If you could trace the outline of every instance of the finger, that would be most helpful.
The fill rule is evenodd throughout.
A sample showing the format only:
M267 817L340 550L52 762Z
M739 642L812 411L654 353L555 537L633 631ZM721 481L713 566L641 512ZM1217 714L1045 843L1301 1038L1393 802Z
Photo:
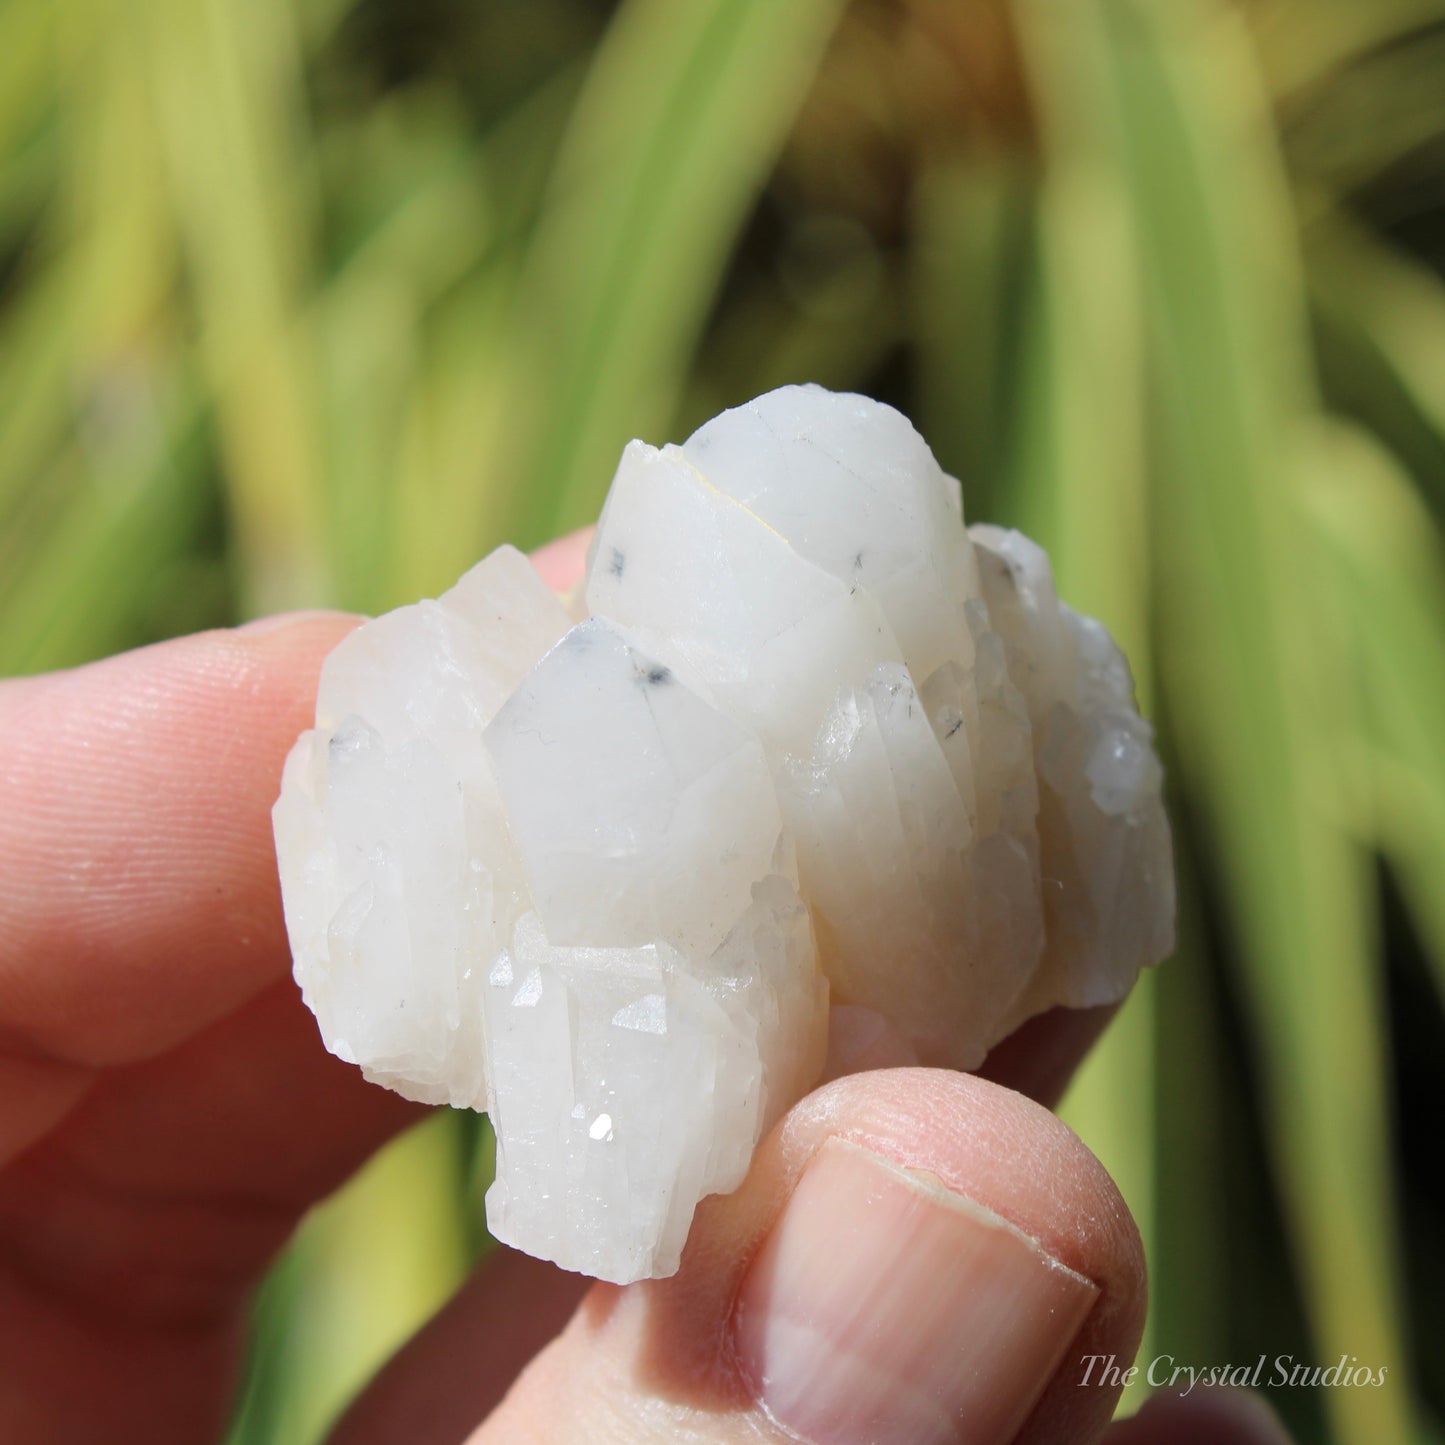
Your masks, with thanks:
M371 1084L320 1046L314 1022L288 978L162 1057L105 1072L60 1129L34 1145L0 1176L0 1266L16 1264L28 1288L129 1329L180 1330L226 1318L284 1242L304 1208L332 1191L391 1135L423 1116L425 1110Z
M0 1077L0 1163L17 1156L78 1105L101 1067L145 1059L212 1023L290 972L267 816L286 750L310 717L321 659L356 619L325 613L274 619L262 626L181 639L66 673L0 683Z
M324 1054L290 982L266 817L284 749L307 719L321 657L351 620L315 616L245 633L207 634L69 673L0 685L0 1054L5 1085L0 1107L0 1253L1 1415L15 1438L91 1439L104 1420L107 1438L123 1439L142 1420L168 1438L199 1438L199 1423L217 1413L236 1344L235 1314L247 1286L305 1204L357 1163L403 1121L382 1095ZM260 1092L279 1102L257 1122L248 1111ZM227 1165L207 1178L202 1165L220 1155ZM166 1043L187 1035L186 1045L162 1056ZM301 1155L294 1179L280 1167ZM251 1006L226 1011L252 992Z
M353 1406L329 1445L370 1445L395 1439L405 1426L414 1445L450 1445L494 1408L524 1364L559 1332L588 1282L511 1250L501 1249L388 1365ZM991 1052L979 1075L1052 1108L1075 1070L1118 1009L1116 1005L1084 1010L1058 1008L1029 1021ZM488 1342L479 1355L477 1341Z
M784 1439L783 1428L819 1445L970 1440L980 1445L1088 1439L1108 1421L1114 1392L1079 1388L1082 1357L1097 1353L1132 1359L1142 1324L1145 1282L1137 1234L1110 1180L1074 1136L1046 1110L984 1081L935 1071L901 1070L843 1079L803 1101L765 1144L740 1192L703 1205L678 1277L621 1291L599 1286L564 1334L528 1371L477 1440L502 1445L515 1438L578 1439L592 1421L592 1439Z
M269 818L286 752L311 719L320 662L357 619L325 614L269 620L265 627L200 634L122 655L67 673L6 683L0 690L0 798L0 1048L7 1054L94 1068L155 1054L233 1009L289 970Z
M324 657L359 619L325 614L294 614L160 644L61 674L0 682L0 1115L0 1162L15 1156L71 1109L91 1085L96 1069L158 1055L287 977L290 968L272 846L270 814L286 752L312 718L317 677ZM560 588L580 577L586 539L581 533L547 548L546 576Z
M1052 1108L1058 1103L1080 1064L1118 1011L1118 1004L1082 1009L1057 1007L1027 1021L992 1049L978 1072L983 1077Z
M588 1288L590 1280L500 1246L444 1308L386 1366L353 1405L328 1440L328 1445L388 1445L402 1439L410 1445L458 1445L498 1404L531 1358L561 1332Z
M310 725L321 661L359 619L326 613L271 617L248 627L178 639L63 673L0 684L0 1055L85 1067L128 1061L160 1051L243 1002L289 967L269 822L284 758L299 732ZM551 544L537 555L539 572L560 591L580 578L590 533L581 532Z
M1106 1173L1065 1126L1038 1105L977 1078L927 1070L897 1070L845 1078L798 1104L763 1144L740 1191L703 1202L677 1276L626 1288L595 1285L563 1333L535 1359L472 1443L812 1440L817 1445L1048 1442L1096 1439L1112 1412L1116 1391L1078 1387L1087 1354L1132 1358L1143 1325L1144 1272L1137 1232ZM492 1337L474 1334L469 1358L484 1363ZM441 1362L430 1377L435 1392L452 1387Z
M1290 1439L1274 1412L1259 1395L1242 1390L1216 1388L1194 1391L1186 1396L1167 1393L1152 1396L1134 1417L1114 1423L1106 1434L1103 1445L1290 1445Z
M580 581L584 572L586 556L596 529L589 526L552 541L531 554L532 561L543 581L556 592L565 593Z
M288 748L312 718L320 662L357 619L313 613L178 640L62 674L0 683L0 1164L0 1360L0 1433L9 1438L203 1438L226 1398L240 1308L250 1284L307 1205L331 1189L419 1110L326 1054L291 978L268 818Z

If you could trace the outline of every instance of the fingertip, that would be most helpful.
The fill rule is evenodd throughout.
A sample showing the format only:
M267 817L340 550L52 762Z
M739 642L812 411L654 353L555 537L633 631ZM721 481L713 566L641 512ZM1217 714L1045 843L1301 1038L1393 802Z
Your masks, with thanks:
M1082 1061L1119 1010L1121 1003L1079 1009L1060 1006L1031 1018L993 1048L978 1071L979 1075L1051 1108L1059 1102Z
M589 526L547 543L530 554L533 565L546 584L556 593L566 593L582 579L585 571L587 553L596 530Z
M290 960L282 926L270 818L287 750L313 717L317 674L326 655L358 620L340 613L304 613L178 638L62 673L15 681L4 695L5 796L0 825L0 1028L16 1047L75 1064L100 1065L145 1057L222 1015L286 972Z
M824 1197L816 1187L800 1190L826 1142L839 1140L860 1147L911 1177L935 1181L974 1223L982 1216L993 1227L974 1231L977 1283L934 1292L928 1286L970 1256L958 1241L968 1228L937 1215L941 1259L913 1274L915 1299L901 1317L923 1319L945 1298L952 1313L935 1317L936 1349L945 1376L969 1376L971 1342L998 1344L1001 1356L984 1370L997 1394L954 1399L955 1408L982 1421L989 1408L999 1439L1030 1441L1085 1438L1109 1419L1117 1392L1078 1388L1085 1358L1100 1353L1133 1358L1142 1329L1147 1294L1142 1246L1131 1215L1109 1175L1067 1126L1033 1100L976 1077L940 1070L910 1068L853 1076L827 1085L795 1108L765 1145L737 1201L715 1201L717 1212L736 1219L751 1210L758 1235L713 1243L712 1258L730 1252L751 1260L764 1256L779 1218ZM806 1239L821 1223L795 1224L794 1237ZM829 1252L839 1271L850 1250L841 1245ZM1051 1293L1068 1278L1082 1283L1056 1298ZM910 1357L920 1361L928 1350L917 1340Z
M734 1194L703 1201L676 1276L593 1295L546 1357L518 1386L481 1440L565 1439L584 1417L607 1421L606 1438L711 1440L809 1438L821 1445L855 1445L864 1440L1041 1442L1094 1437L1108 1424L1118 1390L1080 1387L1087 1357L1097 1354L1132 1360L1142 1328L1145 1286L1138 1232L1108 1175L1066 1126L1034 1102L980 1079L939 1070L900 1069L838 1079L794 1107L759 1149L747 1179Z
M1092 1280L1064 1265L1036 1239L929 1173L899 1167L889 1159L834 1137L819 1148L745 1277L736 1307L735 1336L743 1371L770 1415L804 1438L851 1445L872 1441L953 1441L965 1430L979 1445L1006 1445L1036 1403L1101 1291Z

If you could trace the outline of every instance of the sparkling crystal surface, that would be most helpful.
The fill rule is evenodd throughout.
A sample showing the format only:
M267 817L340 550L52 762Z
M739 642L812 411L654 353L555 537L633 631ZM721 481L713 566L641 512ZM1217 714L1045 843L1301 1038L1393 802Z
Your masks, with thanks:
M408 1097L488 1110L499 1144L487 1219L497 1237L567 1267L620 1283L674 1272L698 1200L738 1185L765 1128L826 1073L909 1062L971 1069L1016 1025L1051 1006L1112 1003L1173 946L1173 863L1151 730L1136 710L1128 666L1103 627L1057 600L1045 554L1020 534L963 523L959 491L903 416L868 398L788 386L711 420L682 446L628 445L602 513L574 620L513 548L492 553L446 594L363 624L324 665L315 722L288 758L274 825L296 976L330 1050Z

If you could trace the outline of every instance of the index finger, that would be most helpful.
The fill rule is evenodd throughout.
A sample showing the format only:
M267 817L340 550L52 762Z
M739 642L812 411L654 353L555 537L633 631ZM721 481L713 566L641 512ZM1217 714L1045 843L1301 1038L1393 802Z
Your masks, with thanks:
M8 1051L92 1067L149 1057L236 1007L289 968L268 816L288 748L311 719L320 662L359 619L339 614L306 614L173 640L67 672L0 685L0 1045Z
M177 639L59 674L0 683L0 1053L92 1067L151 1057L235 1008L290 970L290 954L282 919L270 817L287 751L313 718L317 679L324 658L361 619L341 613L308 613ZM540 575L558 591L580 578L591 529L556 540L533 557Z

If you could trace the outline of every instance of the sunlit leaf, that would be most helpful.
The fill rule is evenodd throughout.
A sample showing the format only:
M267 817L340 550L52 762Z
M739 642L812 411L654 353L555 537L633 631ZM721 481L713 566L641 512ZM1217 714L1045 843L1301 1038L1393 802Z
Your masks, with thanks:
M242 8L223 0L146 0L147 56L170 169L171 188L195 296L199 337L223 446L225 470L249 610L328 602L332 593L325 547L325 475L319 435L315 350L296 303L309 258L307 228L314 204L293 22L286 0L256 0Z
M1321 320L1324 379L1331 401L1377 431L1431 496L1438 511L1445 515L1445 374L1440 365L1440 348L1445 342L1445 284L1439 276L1337 216L1314 232L1308 256L1314 303Z
M508 413L524 442L498 483L513 490L497 525L516 541L530 543L593 519L622 445L633 435L659 435L679 389L681 376L734 239L771 166L841 6L840 0L803 0L781 7L769 0L705 0L682 6L668 0L628 0L615 15L574 113L520 292L523 315L516 328L520 381Z
M1392 1252L1395 1207L1388 1188L1385 1046L1367 861L1325 801L1340 727L1331 632L1318 626L1311 562L1292 511L1296 448L1309 410L1302 294L1290 256L1288 200L1267 146L1264 107L1237 15L1226 5L1187 0L1148 4L1124 0L1108 7L1117 39L1118 93L1152 296L1163 432L1158 526L1164 678L1181 731L1181 755L1210 817L1242 945L1242 978L1264 1083L1276 1166L1319 1347L1391 1362L1391 1392L1334 1392L1327 1404L1341 1440L1404 1438L1408 1399Z
M1349 623L1358 640L1358 666L1364 671L1374 743L1368 750L1376 842L1395 866L1425 941L1445 1000L1445 891L1438 880L1445 851L1445 747L1441 746L1445 701L1445 557L1439 531L1395 459L1365 432L1335 424L1322 434L1303 493L1308 515L1350 598Z

